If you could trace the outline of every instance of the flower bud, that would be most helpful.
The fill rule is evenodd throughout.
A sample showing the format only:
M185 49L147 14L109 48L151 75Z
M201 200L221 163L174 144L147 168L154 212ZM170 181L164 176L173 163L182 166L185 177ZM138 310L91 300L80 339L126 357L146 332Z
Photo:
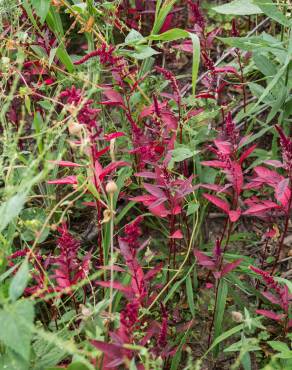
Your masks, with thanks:
M77 123L78 122L71 121L68 125L68 129L70 134L73 135L77 135L77 136L81 133L82 129L82 128L81 124Z
M115 182L113 181L109 181L106 186L106 192L109 194L113 194L118 191L118 188Z
M243 321L243 317L242 313L241 313L237 311L232 311L231 314L233 321L238 322L236 323L241 323Z

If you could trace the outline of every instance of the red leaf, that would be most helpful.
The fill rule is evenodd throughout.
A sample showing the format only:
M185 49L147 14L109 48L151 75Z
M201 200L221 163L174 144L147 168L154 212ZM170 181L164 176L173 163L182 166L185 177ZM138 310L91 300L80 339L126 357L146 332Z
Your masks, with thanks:
M197 259L199 264L203 266L214 268L215 266L215 264L210 257L206 256L205 254L198 250L194 250L194 254Z
M221 272L221 277L225 276L227 274L233 270L241 263L243 259L239 259L235 261L230 263L225 264Z
M265 212L271 209L278 208L280 207L275 203L271 201L264 201L263 203L254 205L244 212L243 211L243 215L248 215L252 214L263 213L265 214Z
M202 161L201 164L207 166L213 167L216 168L220 168L224 169L226 168L226 164L224 162L217 160L213 160L209 161Z
M144 195L138 196L129 198L129 200L137 202L143 202L146 206L150 204L157 199L154 196L147 194Z
M226 66L222 67L215 67L214 70L215 73L229 73L233 74L238 75L238 73L235 67L229 66Z
M283 167L283 163L278 160L267 160L265 161L264 162L264 163L272 166L276 168L281 168Z
M157 198L160 198L167 199L165 194L162 189L161 190L158 186L149 184L148 183L144 183L144 188L151 194Z
M230 210L229 204L225 201L215 196L210 194L204 193L203 196L212 203L216 206L221 209L227 214L229 214L229 210Z
M71 185L77 184L77 177L75 176L68 176L68 177L52 180L47 181L48 184L73 184Z
M95 158L96 159L100 158L100 157L108 151L110 150L110 146L105 147L104 149L102 149L96 153Z
M115 105L115 104L124 106L124 102L122 96L116 91L112 89L104 89L103 92L103 94L107 97L108 101L102 102L100 103L103 104L111 104Z
M232 148L231 144L227 141L220 140L215 138L214 143L222 155L223 154L227 155L231 154L232 150Z
M167 217L170 213L170 211L165 208L163 204L161 204L161 205L153 207L149 207L149 209L151 212L153 214L159 217L163 217L161 218Z
M90 340L91 344L99 350L105 353L111 358L121 357L122 360L123 356L122 346L110 343L106 343L98 340Z
M280 320L284 317L286 316L283 314L277 314L274 312L269 310L265 310L259 309L261 310L256 310L256 313L264 316L273 320L279 321Z
M260 293L271 302L271 303L280 305L281 302L280 299L275 296L271 293L266 291L264 291Z
M139 177L148 178L155 179L157 178L157 174L152 172L148 172L147 171L143 172L135 173L135 176Z
M234 162L232 162L232 170L227 170L225 171L235 190L238 195L241 193L243 184L243 175L241 167L238 163Z
M114 289L115 289L125 293L131 293L132 291L132 290L129 286L125 286L120 283L121 282L114 281L111 286L111 282L109 281L96 281L96 284L101 286L103 287L110 288L112 285Z
M144 275L144 280L147 281L151 281L161 270L164 264L162 263L160 263L150 270Z
M271 186L274 186L280 182L283 178L283 177L278 174L278 173L267 168L262 166L258 166L254 168L254 170L258 176L259 177L265 181L265 183Z
M241 156L239 160L239 164L241 165L244 161L245 159L249 157L252 152L256 149L257 145L255 143L254 145L247 149Z
M173 234L171 234L169 238L178 239L182 239L183 237L182 231L180 229L176 230Z
M55 164L59 166L68 167L81 167L84 165L79 164L69 161L61 161L63 160L59 161L49 160L48 162Z
M104 168L102 172L100 173L99 178L102 181L106 175L110 174L112 172L119 167L130 166L130 163L123 161L115 161L117 162L113 162Z
M239 219L241 214L241 210L239 209L237 210L233 210L229 211L229 217L231 222L235 222Z
M106 134L104 135L104 139L108 141L109 141L116 138L120 137L125 136L125 133L121 132L114 132L116 133Z
M289 180L288 178L281 181L276 185L275 192L275 196L278 202L281 203L284 208L287 208L288 206L291 195L291 191L289 188Z

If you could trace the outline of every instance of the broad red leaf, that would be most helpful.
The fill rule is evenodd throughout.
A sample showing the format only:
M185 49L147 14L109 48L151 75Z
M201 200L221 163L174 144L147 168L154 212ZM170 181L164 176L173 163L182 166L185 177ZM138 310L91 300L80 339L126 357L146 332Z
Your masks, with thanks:
M275 190L275 196L278 202L281 203L284 208L287 208L288 206L291 195L291 191L289 188L289 180L288 178L281 181L276 185Z
M177 230L169 236L169 238L178 239L182 239L183 237L182 231L179 229Z
M157 198L149 194L145 194L145 195L138 196L129 198L129 200L137 202L143 202L146 206L150 204L156 200Z
M150 270L144 275L144 280L146 281L150 281L160 272L164 265L163 263L160 263Z
M198 250L194 250L194 254L197 259L197 260L200 265L212 268L216 267L215 266L215 264L210 257L206 256L205 254Z
M214 143L222 155L223 154L227 155L231 154L232 150L232 144L227 141L216 139L215 138Z
M147 171L143 172L135 173L135 176L139 177L148 178L155 179L157 178L157 174L153 172L150 172Z
M239 164L241 165L244 161L244 160L250 156L252 152L256 149L257 145L255 144L251 146L251 147L244 151L244 152L241 156L239 160Z
M120 167L129 166L130 166L130 163L123 161L115 161L117 162L113 162L104 168L102 172L100 173L99 178L102 181L106 175L110 174L112 172L116 169Z
M276 168L282 168L284 166L282 162L278 160L267 160L265 161L264 162L264 163L272 166Z
M261 309L260 310L256 310L256 313L264 316L273 320L279 321L284 317L286 316L283 314L277 314L273 311Z
M161 115L162 122L165 124L169 131L170 130L176 130L178 125L178 123L177 119L172 112L164 111L166 112L162 112Z
M225 169L226 167L226 163L218 160L213 160L209 161L202 161L201 163L202 165L216 168L220 168Z
M229 214L229 217L231 222L235 222L239 219L241 214L241 210L239 209L237 210L230 210L228 214Z
M159 217L163 217L161 218L167 217L170 213L170 211L166 209L164 205L162 204L154 207L150 206L149 209L151 212L153 214Z
M124 285L119 282L115 281L114 281L111 286L111 282L109 281L96 281L96 284L103 287L110 288L112 285L114 289L115 289L125 293L131 293L132 291L131 287L127 286Z
M110 104L116 105L120 105L124 106L123 96L116 91L112 89L104 89L103 92L103 94L107 97L108 101L101 102L101 104L107 104L112 105Z
M215 196L210 194L204 193L203 196L212 203L216 206L221 209L227 214L229 214L229 210L230 210L229 204L225 201Z
M235 190L238 195L241 193L243 185L243 175L241 167L237 162L232 162L232 169L230 170L225 170L227 177L231 183L232 183Z
M70 184L72 185L77 184L77 177L75 176L68 176L68 177L52 180L47 181L48 184Z
M243 259L238 259L233 262L225 264L221 272L221 277L225 276L227 274L233 270L241 263Z
M81 167L84 165L79 164L69 161L65 161L61 160L59 161L49 160L48 162L55 164L59 166L66 167Z
M146 183L144 183L144 188L152 195L158 198L162 198L167 199L165 194L163 190L159 187L158 186Z
M244 212L243 211L243 215L248 215L261 213L259 214L265 214L266 212L267 211L275 208L279 208L278 204L275 203L271 201L265 201L265 202L251 206L249 209Z
M99 350L107 354L109 358L120 357L122 360L123 356L123 350L122 346L116 344L108 343L103 342L98 340L90 340L91 344Z
M271 293L267 291L264 291L260 293L271 302L271 303L280 305L281 302L280 299Z
M276 172L269 169L265 167L262 166L258 166L254 168L255 173L257 174L259 178L263 179L267 185L274 186L280 182L283 178L283 177Z
M114 132L116 133L106 134L104 135L104 139L108 141L109 141L116 138L120 137L125 136L125 133L121 132Z

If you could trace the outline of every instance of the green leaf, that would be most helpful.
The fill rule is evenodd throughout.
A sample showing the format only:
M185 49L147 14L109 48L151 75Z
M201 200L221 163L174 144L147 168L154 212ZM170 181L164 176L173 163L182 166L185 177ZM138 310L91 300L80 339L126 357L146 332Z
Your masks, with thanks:
M33 324L34 314L34 309L33 302L28 300L21 300L9 305L5 306L4 309L0 310L0 324L1 328L0 333L0 339L3 343L5 345L10 348L21 356L25 361L29 362L30 352L30 344L32 337L32 333L29 329L28 326Z
M290 27L291 23L285 15L279 11L275 3L274 4L272 0L253 0L254 4L259 7L262 12L272 19L284 26Z
M216 307L215 316L214 333L214 337L215 339L221 334L222 330L222 324L224 315L227 296L228 290L228 286L226 281L222 279L217 283L219 284L218 291Z
M50 51L48 64L49 68L50 68L52 64L55 57L56 53L58 49L59 48L52 48Z
M174 41L179 39L188 38L190 33L182 29L177 28L173 28L161 34L155 35L157 34L151 34L147 39L154 41L168 41L166 42Z
M75 362L71 364L70 364L68 368L66 369L71 370L88 370L88 367L84 364L80 362Z
M229 2L229 3L214 7L213 10L220 14L241 15L247 15L260 14L263 12L259 6L255 5L253 1L251 0L236 0Z
M12 274L15 269L16 271L16 268L21 264L19 263L15 265L10 268L2 274L0 276L0 284L3 281Z
M18 193L2 204L0 208L0 232L2 232L6 227L14 218L18 216L24 205L26 200L26 193Z
M180 39L189 38L192 40L193 47L193 51L192 74L192 91L194 96L195 94L196 86L198 74L200 59L200 42L198 36L195 34L178 28L174 28L174 29L169 30L159 35L153 34L150 35L147 39L151 40L162 41L172 41Z
M60 44L57 50L56 54L57 56L64 65L68 71L68 72L72 73L73 72L75 68L73 63L63 44Z
M149 46L141 45L135 47L136 52L131 52L128 54L136 59L141 60L149 58L154 55L156 55L160 53L158 52Z
M266 76L273 76L276 74L277 70L277 66L273 63L265 56L261 54L255 53L253 57L256 66L261 73Z
M158 34L158 33L163 25L164 22L169 12L170 12L177 0L168 0L166 1L162 4L162 1L160 0L161 1L157 1L156 8L155 19L152 31L153 34Z
M186 281L186 286L187 298L190 310L193 317L195 316L195 312L194 299L192 283L191 277L192 276L188 275Z
M249 137L248 138L239 148L241 148L257 140L261 137L267 132L273 129L273 127L269 126L270 127L265 127L263 128L257 133Z
M179 162L181 162L187 159L188 158L193 157L196 153L197 155L198 151L193 151L191 150L187 147L181 146L171 151L171 159L168 166L169 169L172 169L174 165L174 163Z
M193 54L192 73L192 92L194 96L196 91L196 86L199 68L200 60L200 41L197 35L192 33L189 33L190 38L191 36L193 47Z
M178 348L172 360L171 365L171 369L169 370L177 370L179 367L181 360L182 352L182 348L186 342L187 339L189 334L190 328L191 330L191 324L182 338L182 340L181 340Z
M208 353L212 350L219 344L231 336L244 329L244 324L240 324L225 332L216 338L212 344L202 357L201 359L205 358Z
M273 48L282 50L281 42L277 42L271 43L270 40L265 39L264 35L260 35L262 36L244 37L216 37L220 40L230 46L233 47L239 48L248 51L255 51L259 50L260 47L262 49L260 50L269 49L273 49Z
M12 301L16 301L23 293L24 290L27 285L29 277L29 268L27 259L25 259L21 265L19 269L13 278L10 285L9 290L9 297Z
M187 212L187 216L189 216L195 213L199 208L199 204L197 203L189 203L188 205Z
M125 40L125 44L135 44L140 41L145 39L143 35L134 29L133 28L127 36L126 36Z
M281 352L285 352L290 350L287 344L279 341L268 341L267 343L276 351Z
M31 3L33 8L38 16L39 16L41 24L43 24L45 20L49 10L51 1L49 0L31 0Z

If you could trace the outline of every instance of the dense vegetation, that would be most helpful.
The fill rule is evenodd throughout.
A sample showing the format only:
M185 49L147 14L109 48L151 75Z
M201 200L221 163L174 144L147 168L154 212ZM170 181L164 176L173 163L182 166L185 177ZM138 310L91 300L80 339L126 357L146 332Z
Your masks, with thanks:
M291 0L236 0L232 1L190 0L1 0L0 5L1 50L0 171L0 369L19 370L170 369L259 369L272 370L292 368L291 334L292 322L292 225L291 221L292 199L292 64Z

